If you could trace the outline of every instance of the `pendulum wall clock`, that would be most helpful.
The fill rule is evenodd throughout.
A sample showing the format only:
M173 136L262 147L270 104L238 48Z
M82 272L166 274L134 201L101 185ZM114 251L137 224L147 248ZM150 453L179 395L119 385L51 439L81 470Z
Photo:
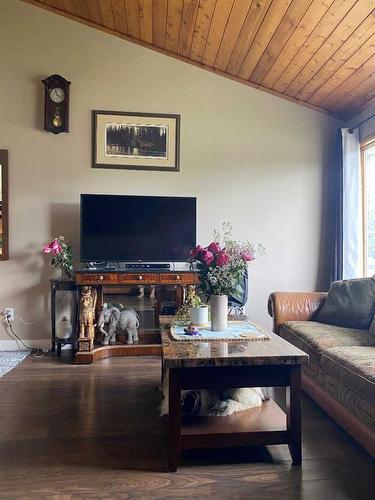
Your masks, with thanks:
M45 84L45 122L44 127L46 131L56 134L63 132L69 132L69 88L71 83L61 76L56 74L54 74L41 81Z

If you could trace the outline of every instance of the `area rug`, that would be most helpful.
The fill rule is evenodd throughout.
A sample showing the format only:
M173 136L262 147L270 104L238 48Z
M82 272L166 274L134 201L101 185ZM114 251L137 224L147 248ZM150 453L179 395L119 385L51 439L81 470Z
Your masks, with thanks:
M1 377L14 368L25 359L25 357L29 354L28 352L6 351L2 351L0 354L0 377Z

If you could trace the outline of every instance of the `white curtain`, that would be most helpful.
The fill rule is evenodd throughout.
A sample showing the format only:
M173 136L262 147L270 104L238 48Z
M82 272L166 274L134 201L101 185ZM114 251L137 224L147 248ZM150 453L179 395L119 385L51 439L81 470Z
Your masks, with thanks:
M343 182L343 279L349 279L363 276L363 249L362 226L362 209L361 186L360 147L359 130L355 129L349 132L348 128L341 129L342 137Z

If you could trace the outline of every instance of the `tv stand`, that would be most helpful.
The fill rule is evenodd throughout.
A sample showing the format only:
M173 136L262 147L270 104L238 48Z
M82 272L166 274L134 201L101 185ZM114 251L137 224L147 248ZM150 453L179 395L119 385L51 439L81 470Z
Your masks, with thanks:
M84 321L90 326L86 331L92 332L85 337L80 331L78 341L78 350L75 355L75 362L81 364L88 364L98 359L114 356L139 355L161 355L161 348L160 337L158 343L148 343L149 334L141 332L140 336L144 338L144 342L131 345L120 343L113 345L104 346L95 343L94 334L95 317L81 305L85 304L84 297L87 292L96 298L95 309L97 315L103 304L103 289L113 290L134 285L155 287L155 297L156 303L155 312L156 326L159 327L159 317L161 309L160 293L164 287L176 286L178 307L183 304L187 285L197 285L199 281L197 273L193 271L172 271L168 269L123 269L109 270L105 268L100 270L86 269L79 270L75 273L80 299L80 309L79 314L80 322Z

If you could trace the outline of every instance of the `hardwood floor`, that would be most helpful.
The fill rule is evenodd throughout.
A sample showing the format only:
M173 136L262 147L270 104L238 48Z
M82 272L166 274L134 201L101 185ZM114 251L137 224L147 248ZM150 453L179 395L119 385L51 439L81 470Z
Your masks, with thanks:
M0 379L0 498L19 499L136 499L174 499L187 498L260 499L264 500L293 499L313 500L370 499L374 491L374 464L366 453L318 407L306 395L303 399L303 464L301 468L292 466L287 446L277 446L265 448L199 451L190 451L183 454L178 473L166 473L166 426L164 421L159 419L157 408L160 398L156 388L160 378L160 359L156 357L110 358L87 366L72 365L67 358L60 362L51 357L36 359L29 357L21 365Z

